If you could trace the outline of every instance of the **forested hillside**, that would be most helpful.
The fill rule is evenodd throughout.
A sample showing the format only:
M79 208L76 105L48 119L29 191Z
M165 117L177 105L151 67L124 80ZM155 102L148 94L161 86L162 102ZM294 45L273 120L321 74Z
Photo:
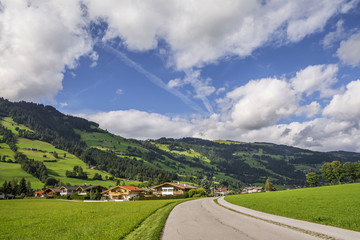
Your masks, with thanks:
M360 154L348 152L316 152L293 147L268 143L247 143L221 140L213 141L193 138L171 139L163 138L156 140L141 141L132 139L127 139L110 133L99 128L98 124L81 118L63 114L50 106L25 102L13 102L0 98L0 159L1 163L0 176L0 182L12 177L5 172L16 171L16 177L27 176L35 177L40 182L45 183L50 178L73 183L80 183L85 181L105 185L113 185L115 180L120 178L140 181L146 181L150 184L171 180L180 180L199 184L204 177L210 179L215 176L218 183L223 186L237 187L248 184L263 183L268 177L274 184L290 186L305 184L305 174L309 172L320 172L321 165L325 162L330 162L336 160L343 162L354 162L360 160Z

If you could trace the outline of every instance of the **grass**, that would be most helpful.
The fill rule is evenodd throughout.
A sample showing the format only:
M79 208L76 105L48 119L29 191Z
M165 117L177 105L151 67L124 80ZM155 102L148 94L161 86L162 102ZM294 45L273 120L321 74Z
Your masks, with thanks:
M247 194L228 196L224 199L231 203L260 211L282 216L308 221L358 231L360 231L360 183L351 184L311 188L274 192L251 194Z
M169 204L164 207L159 209L153 214L149 217L136 229L124 238L126 240L134 240L141 239L152 240L156 240L160 239L161 234L165 224L168 216L174 207L180 203L181 203L187 200L177 200L179 201L169 203Z
M10 117L4 117L0 122L3 126L11 130L13 134L18 135L18 131L15 130L17 126L20 129L27 130L33 132L33 131L24 125L14 122L12 118Z
M0 156L2 159L2 156L6 156L6 160L12 159L10 160L14 161L14 153L10 148L8 144L4 143L0 143Z
M125 237L144 221L148 217L157 210L165 206L170 207L174 200L137 201L133 202L121 202L93 203L75 202L55 200L15 200L11 201L0 201L0 217L3 221L0 225L1 239L39 239L39 237L49 239L120 239ZM161 211L160 217L155 219L163 219L162 215L168 213L165 211ZM152 224L160 224L152 221L148 227L153 228Z
M34 177L23 170L21 168L20 164L12 163L8 163L0 162L0 185L2 186L5 181L9 181L13 178L18 178L19 182L23 176L26 180L30 180L32 188L37 189L42 188L44 185L40 180Z
M55 178L60 180L65 183L69 183L73 185L82 185L85 183L107 187L116 185L116 181L105 180L106 176L110 177L112 175L95 169L88 169L88 166L81 160L74 155L67 152L63 150L55 148L54 146L49 143L41 141L22 138L18 138L18 143L19 151L23 153L29 157L27 158L33 159L38 161L51 160L56 160L56 162L44 162L44 163L48 170L48 175ZM66 176L66 170L72 171L74 166L81 166L88 175L89 179L83 180L84 179L68 178ZM101 174L104 180L90 180L96 173ZM59 157L60 158L56 159L51 152L57 151ZM29 148L35 148L44 152L37 151L27 150Z

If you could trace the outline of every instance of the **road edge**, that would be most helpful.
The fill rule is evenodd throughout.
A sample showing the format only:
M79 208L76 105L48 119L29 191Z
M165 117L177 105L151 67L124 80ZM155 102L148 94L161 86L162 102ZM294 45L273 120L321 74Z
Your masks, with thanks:
M237 213L263 221L279 226L280 226L291 229L297 231L313 236L323 239L328 240L339 240L341 239L337 238L321 233L309 230L307 230L303 228L296 227L291 225L282 223L275 221L263 218L253 215L236 210L227 206L223 205L218 201L221 198L215 198L214 201L216 204L224 208ZM225 201L224 197L220 197Z

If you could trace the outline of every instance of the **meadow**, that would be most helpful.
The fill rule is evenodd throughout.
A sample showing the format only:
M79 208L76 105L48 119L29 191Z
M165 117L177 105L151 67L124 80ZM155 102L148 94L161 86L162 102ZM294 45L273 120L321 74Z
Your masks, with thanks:
M167 215L176 204L182 202L178 200L133 201L127 202L103 202L95 203L63 201L59 200L20 200L0 201L0 217L3 221L0 225L1 239L40 239L39 238L54 239L121 239L125 237L137 227L142 230L137 233L138 239L145 239L141 237L148 235L145 225L145 230L141 225L150 215L150 219L156 220L147 223L148 227L153 229L151 235L156 232L159 236L165 222ZM129 236L129 240L134 238Z
M231 203L260 211L282 216L308 221L358 231L360 231L360 183L349 184L311 188L272 192L226 196L225 200Z

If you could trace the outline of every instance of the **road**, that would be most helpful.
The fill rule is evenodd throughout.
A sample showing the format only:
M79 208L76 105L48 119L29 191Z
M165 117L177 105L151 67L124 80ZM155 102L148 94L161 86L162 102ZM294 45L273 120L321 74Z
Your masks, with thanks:
M183 203L176 206L170 214L165 225L162 240L185 240L208 239L230 240L235 239L248 240L275 240L284 239L289 240L326 239L360 239L360 233L322 225L270 215L239 207L236 211L241 211L242 213L232 211L216 204L213 198L204 198ZM219 199L220 203L232 208L236 208L237 206L225 202L224 199Z

